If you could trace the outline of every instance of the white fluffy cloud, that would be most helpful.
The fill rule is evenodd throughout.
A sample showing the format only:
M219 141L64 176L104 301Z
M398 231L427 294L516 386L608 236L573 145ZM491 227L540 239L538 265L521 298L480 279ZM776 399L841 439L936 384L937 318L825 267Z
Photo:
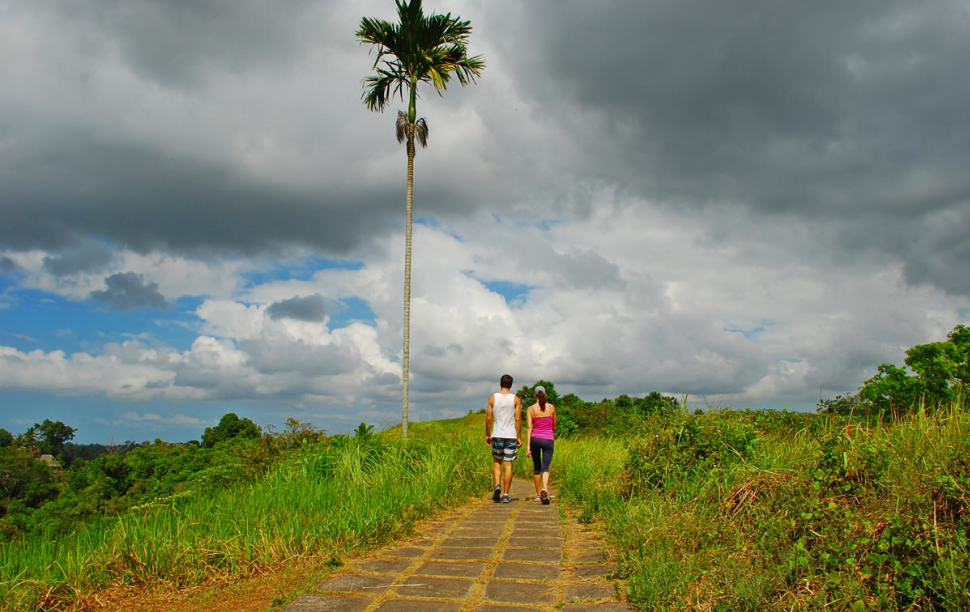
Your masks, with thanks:
M458 223L444 227L416 226L412 307L412 397L417 418L456 414L477 406L501 373L510 372L523 384L542 378L587 398L661 391L708 403L807 408L819 397L853 390L882 361L898 361L903 349L927 338L943 338L967 303L928 286L907 286L899 265L805 260L798 251L812 226L793 227L788 219L759 225L757 240L725 238L719 232L738 220L726 211L710 219L641 201L622 202L603 194L589 220L525 224L506 218ZM278 400L339 410L352 406L369 406L391 419L400 393L402 243L399 239L363 254L360 269L324 269L307 279L270 281L205 301L195 310L199 335L186 351L135 341L107 345L98 353L26 352L4 347L0 387L72 394L102 393L111 398L134 400ZM334 329L328 313L320 320L270 316L269 307L308 296L332 300L354 297L367 302L374 314L374 323L357 321ZM487 287L493 280L523 286L527 292L511 301ZM228 274L221 286L242 287L241 279Z

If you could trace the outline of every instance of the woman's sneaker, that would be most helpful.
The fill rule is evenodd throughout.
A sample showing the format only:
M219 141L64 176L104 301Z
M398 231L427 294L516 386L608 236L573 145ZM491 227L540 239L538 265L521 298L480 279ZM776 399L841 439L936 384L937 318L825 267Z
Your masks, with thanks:
M540 501L540 499L541 499L539 494L538 494L534 496L533 501L536 502Z
M502 503L511 503L511 499L509 494L505 494L502 498Z
M502 494L502 489L500 485L496 485L493 491L492 497L493 501L497 503L500 502Z
M550 499L548 493L544 488L540 493L540 497L542 505L547 505L550 503Z

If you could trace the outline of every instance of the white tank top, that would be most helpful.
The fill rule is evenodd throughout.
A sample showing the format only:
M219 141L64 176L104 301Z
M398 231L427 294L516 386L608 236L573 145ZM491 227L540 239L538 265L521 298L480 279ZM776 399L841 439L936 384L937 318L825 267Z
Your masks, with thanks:
M493 428L491 434L492 437L513 439L517 438L515 426L515 394L511 393L495 393L493 404Z

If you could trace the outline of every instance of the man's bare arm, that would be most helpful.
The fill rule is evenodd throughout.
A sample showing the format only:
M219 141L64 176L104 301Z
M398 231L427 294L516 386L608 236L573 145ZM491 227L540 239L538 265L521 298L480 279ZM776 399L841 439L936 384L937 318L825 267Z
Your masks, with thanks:
M487 404L486 416L485 423L485 428L486 442L490 443L491 434L493 418L494 396L489 396Z

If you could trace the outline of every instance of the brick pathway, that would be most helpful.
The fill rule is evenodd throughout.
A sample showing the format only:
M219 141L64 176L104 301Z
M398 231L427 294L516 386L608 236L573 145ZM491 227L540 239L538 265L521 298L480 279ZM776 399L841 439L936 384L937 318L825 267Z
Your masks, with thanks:
M556 501L546 507L531 500L535 490L531 481L516 480L512 486L512 504L496 504L488 497L430 525L414 539L375 552L339 570L316 586L313 594L304 595L285 608L285 612L551 612L559 609L569 612L627 612L632 610L617 597L618 582L608 578L616 567L609 562L597 537L571 519L561 520Z

